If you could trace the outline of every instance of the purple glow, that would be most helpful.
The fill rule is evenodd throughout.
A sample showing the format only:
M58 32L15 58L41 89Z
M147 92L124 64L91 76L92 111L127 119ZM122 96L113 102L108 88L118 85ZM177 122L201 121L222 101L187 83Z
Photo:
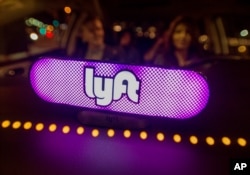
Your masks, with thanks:
M209 90L208 85L203 77L196 72L184 70L173 70L156 67L150 67L107 63L84 61L62 60L50 58L45 58L36 62L33 66L30 73L30 80L33 88L38 95L43 99L50 102L70 105L93 109L104 110L141 115L174 118L182 119L192 117L198 114L207 104L209 96ZM128 99L129 94L123 94L119 100L114 100L107 106L101 106L96 104L96 98L89 98L85 93L84 71L86 67L95 67L95 76L112 78L116 76L118 72L128 71L134 74L138 80L140 88L139 93L139 102L135 103ZM126 89L130 89L128 85Z

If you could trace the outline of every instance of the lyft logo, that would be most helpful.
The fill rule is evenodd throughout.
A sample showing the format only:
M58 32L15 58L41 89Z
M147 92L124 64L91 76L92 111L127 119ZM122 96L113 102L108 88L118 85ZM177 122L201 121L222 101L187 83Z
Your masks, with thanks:
M127 95L128 99L133 102L135 103L139 103L139 98L140 82L137 78L132 72L125 70L118 72L113 78L111 77L106 77L95 75L94 70L96 70L92 67L85 67L84 75L85 75L84 79L85 81L84 85L85 93L89 98L95 98L96 102L96 105L102 106L106 106L111 105L112 101L116 101L122 98L123 95Z

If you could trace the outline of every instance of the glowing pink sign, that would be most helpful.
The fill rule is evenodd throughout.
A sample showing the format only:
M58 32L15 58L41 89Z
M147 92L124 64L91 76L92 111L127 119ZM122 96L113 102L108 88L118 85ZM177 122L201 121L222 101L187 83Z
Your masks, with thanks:
M133 65L118 64L88 61L63 60L51 58L43 58L36 62L32 67L30 73L30 80L33 88L39 97L50 102L71 105L91 109L108 111L142 115L183 119L192 117L198 114L207 104L209 96L209 90L208 85L203 76L193 71L166 69L158 67L137 66Z

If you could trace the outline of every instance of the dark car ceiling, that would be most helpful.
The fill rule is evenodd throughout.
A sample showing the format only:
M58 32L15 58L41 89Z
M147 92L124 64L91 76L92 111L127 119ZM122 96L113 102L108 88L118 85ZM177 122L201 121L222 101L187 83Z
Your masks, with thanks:
M153 19L163 18L180 14L190 15L196 17L207 15L216 14L249 14L250 1L244 0L219 0L221 1L215 0L187 0L189 1L183 0L99 0L100 3L106 13L107 17L125 20L133 19L131 20L149 20Z
M163 18L166 16L173 16L179 14L187 14L195 16L199 16L209 14L227 13L240 14L249 14L250 1L246 0L219 0L221 1L213 0L191 0L187 1L183 0L69 0L24 0L0 0L0 26L4 24L26 16L42 10L49 9L51 10L61 8L66 5L70 5L74 9L80 11L87 11L89 12L98 11L99 6L104 12L106 16L112 19L124 19L129 20L131 19L136 20L159 18L159 17Z

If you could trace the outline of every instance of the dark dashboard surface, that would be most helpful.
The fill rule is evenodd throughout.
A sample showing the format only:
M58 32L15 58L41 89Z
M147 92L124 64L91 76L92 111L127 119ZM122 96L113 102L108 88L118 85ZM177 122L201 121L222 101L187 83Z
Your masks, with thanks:
M19 62L1 67L0 92L0 117L1 161L0 174L7 174L208 174L230 174L230 160L238 158L249 158L249 133L250 117L249 103L250 95L249 70L250 62L246 60L218 60L211 63L197 66L197 70L202 69L210 88L210 98L207 106L198 116L184 120L178 120L159 118L148 118L119 115L118 119L102 116L99 122L91 121L83 123L77 118L81 109L61 104L52 104L39 99L30 86L28 75L29 71L30 61ZM120 126L116 123L126 122L128 118L132 118L134 123L138 123L137 127L128 124ZM17 71L14 75L11 70Z

